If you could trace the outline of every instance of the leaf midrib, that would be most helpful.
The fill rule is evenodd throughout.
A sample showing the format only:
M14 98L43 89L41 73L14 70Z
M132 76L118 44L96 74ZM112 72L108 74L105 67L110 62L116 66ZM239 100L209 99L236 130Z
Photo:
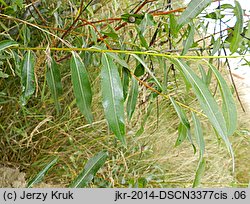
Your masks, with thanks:
M85 95L83 90L82 88L82 84L80 76L80 73L76 57L77 57L73 51L73 56L76 68L77 73L77 77L80 87L81 98L83 99L84 106L85 108L83 109L88 110L88 107L87 107L85 99L86 95ZM90 114L86 113L87 114L89 115ZM81 63L80 59L79 60Z
M110 83L111 92L112 98L111 96L112 100L113 106L112 106L114 110L115 116L115 121L118 128L120 138L122 136L121 131L119 125L119 123L117 117L117 113L115 105L114 96L113 88L114 90L113 82L111 76L111 71L109 62L107 57L105 53L104 56L106 60L107 64L108 75Z
M72 187L77 187L84 179L89 173L96 164L102 159L104 159L102 158L106 156L104 153L103 156L102 154L100 158L97 158L99 159L95 161L97 162L92 163L94 164L89 167L91 168L87 168L89 169L85 172L83 177L78 181L80 182L75 183L77 184Z

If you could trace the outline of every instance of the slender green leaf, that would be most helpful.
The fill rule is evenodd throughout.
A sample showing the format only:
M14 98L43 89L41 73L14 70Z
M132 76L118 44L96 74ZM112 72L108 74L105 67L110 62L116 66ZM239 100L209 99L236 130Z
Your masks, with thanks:
M122 85L123 89L124 101L126 100L128 94L128 90L130 78L131 76L130 71L126 68L123 67L122 72Z
M177 104L176 103L172 97L170 97L171 103L172 103L179 118L182 124L188 129L190 129L190 124L185 113L183 109L181 109L181 107Z
M141 46L142 46L147 49L149 48L149 46L144 36L142 31L137 27L136 28L141 44Z
M175 59L177 60L173 60L173 61L189 81L191 84L194 92L204 112L215 129L224 141L232 157L233 161L233 166L234 164L234 155L231 144L228 138L228 136L226 124L225 120L220 110L218 105L212 95L208 88L202 81L185 62L181 60Z
M0 51L1 51L7 48L11 47L18 46L18 43L14 41L8 40L4 40L0 42Z
M127 110L128 120L130 121L134 112L136 105L136 104L138 97L138 84L137 80L133 77L132 78L132 83L128 99L127 106Z
M107 52L108 53L104 53L113 59L123 67L128 68L129 68L129 66L125 60L120 57L115 53ZM106 49L100 46L93 46L92 48L99 49L99 50Z
M129 67L126 61L120 58L117 54L113 53L107 53L109 52L105 53L112 58L118 63L122 66L128 68L129 68Z
M205 144L202 128L201 124L197 116L192 112L192 117L194 125L194 134L196 138L197 143L200 151L200 160L202 159L205 151Z
M144 67L150 75L155 81L157 85L160 89L161 90L163 90L161 85L157 78L156 78L152 72L148 67L144 61L138 56L134 54L130 54L139 61Z
M188 34L187 38L185 42L185 44L182 51L181 55L185 55L188 51L189 48L191 48L194 42L195 26L192 24L188 26Z
M234 9L234 8L232 4L222 4L221 6L216 8L217 9L224 9L222 10L229 9Z
M250 37L250 21L248 21L248 23L246 27L245 36L244 40L246 44L250 45L250 39L249 41Z
M235 6L234 10L236 17L237 20L236 21L233 32L233 36L230 45L230 49L231 53L232 53L236 52L239 47L241 40L242 39L241 34L243 31L243 21L244 23L243 16L243 11L241 7L239 2L237 1L235 1Z
M221 43L221 39L219 37L213 44L213 49L211 55L214 55L220 48Z
M191 1L188 5L185 11L183 12L178 20L178 24L181 26L189 22L202 12L212 1L213 0L191 0Z
M202 81L206 84L208 83L206 83L207 77L206 72L202 65L200 64L199 63L198 67L201 74Z
M178 137L175 143L175 147L179 146L187 137L188 133L188 130L185 125L182 124L184 123L180 123L178 127Z
M89 26L89 30L91 35L91 39L96 45L97 43L98 36L95 30L92 26Z
M177 38L178 36L178 30L179 30L177 25L177 21L174 14L170 14L169 17L170 27L170 31L174 38Z
M209 66L213 72L218 82L223 101L222 110L224 117L226 121L227 129L228 136L232 135L235 131L237 127L237 110L236 105L234 101L233 96L225 80L221 75L217 69L211 64L209 62Z
M144 35L146 31L147 26L155 26L156 24L156 22L154 20L152 15L147 13L145 13L144 17L139 26L140 26L140 30L142 33Z
M78 176L69 186L71 188L82 188L86 186L94 177L95 175L98 171L104 164L108 157L108 153L106 151L102 151L98 153L88 161L84 167L84 169Z
M201 179L205 171L205 169L206 163L204 158L199 162L198 169L197 167L195 178L193 184L193 188L198 187L200 185L201 181Z
M78 107L81 112L85 117L90 124L93 120L93 116L91 111L92 95L91 85L89 80L88 73L83 62L82 61L80 57L76 52L72 52L72 57L70 62L71 72L71 78L73 85L74 94L76 98L76 103Z
M206 72L202 65L200 64L199 63L198 67L202 77L202 81L207 85L208 88L209 86L209 85L211 82L211 72L213 72L209 69L207 73Z
M103 102L104 111L106 116L106 118L111 129L119 140L125 145L126 144L125 139L125 127L124 110L124 106L123 89L122 85L117 66L115 65L109 55L108 55L104 53L102 56L102 62L101 79Z
M62 87L60 71L59 70L57 64L53 58L52 58L50 62L47 63L47 68L46 79L55 104L57 112L58 113L60 112L61 108L60 109L59 97L62 93L63 91Z
M192 111L192 117L194 125L194 132L198 146L199 146L199 161L198 166L196 172L195 178L193 183L193 187L198 187L200 184L201 179L203 172L204 174L205 166L205 161L203 157L205 150L205 143L202 128L201 124L197 116Z
M172 97L170 97L171 103L172 103L179 118L181 123L178 128L178 131L179 135L176 142L175 146L176 146L182 143L185 139L186 138L188 138L189 142L191 143L194 150L194 154L196 152L196 148L192 140L190 129L190 124L186 115L185 111L176 103Z
M28 100L35 90L35 75L34 71L35 63L35 56L32 51L27 51L22 62L21 71L22 92L21 101L22 105L26 105Z
M45 175L57 162L59 157L55 157L52 161L47 164L37 175L28 182L27 188L31 188L34 185L40 182L41 182Z

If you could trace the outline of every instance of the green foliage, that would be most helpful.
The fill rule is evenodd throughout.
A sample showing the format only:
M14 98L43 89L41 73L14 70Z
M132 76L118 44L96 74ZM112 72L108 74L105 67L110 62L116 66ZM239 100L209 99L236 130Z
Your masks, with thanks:
M92 113L91 110L92 94L91 87L87 71L80 57L76 52L72 52L72 56L70 64L71 68L71 78L73 86L74 94L76 98L76 102L79 109L83 114L86 118L89 123L92 123L93 119Z
M228 131L226 126L226 122L221 111L220 110L219 106L213 97L211 93L208 88L202 81L185 62L181 60L175 60L173 61L179 69L184 75L191 84L194 92L204 112L215 129L224 141L232 157L233 158L234 158L234 154L232 148L232 147L228 138Z
M125 127L124 106L123 89L122 85L117 66L114 63L110 56L106 54L102 54L102 69L101 74L102 82L101 80L102 89L103 105L107 121L108 121L109 126L116 136L124 145L126 144L125 135Z
M119 4L123 9L117 8L117 1L101 1L96 4L85 4L86 8L80 8L82 1L73 0L70 5L46 1L40 1L31 7L21 0L2 1L0 31L0 78L6 86L0 93L4 96L13 87L7 85L22 81L20 86L15 85L15 96L20 96L22 106L16 108L25 115L33 108L38 108L40 98L42 102L41 107L49 108L43 115L54 115L54 107L50 107L48 98L52 97L56 112L59 113L53 122L56 128L62 118L66 120L71 117L79 118L74 123L78 126L91 129L78 133L84 138L93 130L96 137L105 134L102 139L94 139L83 145L88 151L96 155L88 161L82 172L69 187L85 187L93 179L97 172L104 164L107 158L107 152L94 150L92 143L102 144L107 148L112 147L123 153L130 145L135 145L131 152L137 156L138 148L143 153L139 138L147 128L147 120L155 116L158 128L160 110L166 109L158 105L159 99L173 108L169 115L177 114L179 121L173 128L179 132L174 146L180 146L187 138L196 152L195 144L192 139L193 131L199 150L199 160L193 185L194 188L201 184L201 177L205 170L205 161L204 157L205 145L202 124L200 120L208 120L216 132L224 142L233 159L233 150L228 137L234 134L237 128L237 111L233 96L223 76L217 68L215 60L211 60L203 65L199 60L205 55L213 56L229 43L230 52L243 54L248 50L250 33L249 25L244 27L243 11L239 3L235 0L235 7L229 4L223 4L214 11L204 15L200 15L212 0L192 0L184 11L176 9L182 14L176 13L175 7L161 13L161 8L169 8L165 1L141 2L126 1ZM208 24L204 26L204 19L220 20L225 16L222 11L227 10L238 19L234 28L226 34L225 39L207 35ZM15 131L9 135L16 135L20 133L23 137L20 141L26 141L27 134L31 137L30 141L36 142L37 138L32 138L48 120L41 120L30 132L26 130L28 124L26 118ZM135 187L147 187L149 178L142 176L127 179L128 185ZM64 144L74 146L74 152L82 156L70 134L69 124L65 124L66 129L60 130L58 135L63 135L69 138ZM45 174L58 160L54 159L29 183L29 187L41 180ZM98 130L94 128L94 124L100 124L104 117L109 127L104 125ZM211 77L215 77L219 87L220 94L213 94L215 83ZM74 108L75 101L78 108L88 124L78 116ZM109 129L119 141L107 139L109 134ZM200 106L189 102L197 99ZM50 150L62 153L62 148ZM200 33L199 29L203 28L204 36ZM55 127L46 127L45 132ZM125 130L132 129L129 135ZM49 48L51 53L43 52ZM8 96L12 102L14 96ZM4 131L9 128L0 127ZM98 109L99 103L103 110ZM222 101L222 107L217 101ZM196 57L196 61L190 60ZM63 98L64 93L68 96ZM36 97L31 97L36 93ZM6 143L10 144L8 139Z
M192 118L194 125L194 132L195 136L199 149L199 161L196 172L195 177L193 184L193 187L197 187L199 186L201 182L202 174L204 173L205 169L205 159L203 158L205 150L205 144L204 137L201 124L200 121L196 115L192 111Z
M22 105L26 105L28 100L33 94L35 91L35 75L34 71L35 63L35 56L32 51L27 51L22 62L21 74L22 88L22 95L20 99L22 104Z
M4 40L0 42L0 51L4 50L5 49L9 48L13 46L19 46L17 45L19 44L14 41L8 40Z
M188 35L183 48L181 55L185 55L188 51L188 49L192 47L194 41L195 27L193 24L191 24L188 26L187 33L188 31Z
M184 12L183 12L178 20L178 24L180 27L189 22L202 12L212 1L213 0L192 0L188 5Z
M105 162L108 157L108 155L106 151L101 151L103 152L100 152L93 157L89 159L87 163L85 165L84 169L78 176L69 186L71 188L82 188L86 186L92 180L99 169L103 166Z
M138 83L136 79L134 78L132 78L132 83L128 98L127 105L127 110L128 120L130 121L135 110L138 97L139 92L138 90L139 86L138 88Z
M34 187L32 186L41 182L45 176L45 175L57 162L59 158L60 157L56 157L47 164L46 165L35 177L31 179L27 185L27 189L28 188Z
M232 53L236 52L242 39L241 34L243 31L243 11L241 7L239 2L237 1L235 1L235 6L234 10L236 18L237 18L234 28L233 32L233 36L230 45L230 50Z
M222 108L223 115L225 119L227 127L227 132L228 136L231 136L235 131L237 127L237 110L236 105L234 101L233 96L230 89L227 84L225 80L221 75L217 69L211 64L209 64L209 66L213 72L218 82L223 101Z
M59 114L61 109L59 101L59 96L62 95L63 91L61 80L61 76L60 71L58 68L58 66L53 58L50 58L51 61L47 63L47 68L46 79L54 101L57 112Z

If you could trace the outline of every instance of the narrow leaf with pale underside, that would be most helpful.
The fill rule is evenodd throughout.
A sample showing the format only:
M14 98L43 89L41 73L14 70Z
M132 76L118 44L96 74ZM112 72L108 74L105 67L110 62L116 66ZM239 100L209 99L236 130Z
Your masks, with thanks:
M182 51L181 55L185 55L192 46L194 41L195 27L192 23L190 26L189 24L188 31L188 35L186 40L185 43L184 47Z
M192 145L193 149L194 149L194 153L196 152L196 148L193 142L191 135L190 128L190 124L186 115L185 111L176 103L174 99L170 96L171 103L172 103L178 116L180 120L180 124L178 128L178 133L179 133L175 146L179 145L180 144L186 139L184 138L188 138L188 139Z
M183 73L188 80L192 86L194 92L204 112L207 116L209 120L214 128L224 141L232 157L233 161L233 169L234 167L234 155L231 144L228 138L228 134L225 120L222 113L221 112L218 105L212 95L208 88L204 83L183 60L180 60L176 59L171 61L177 65L177 66L182 73L183 71Z
M191 0L191 1L188 5L184 12L183 12L178 20L178 25L182 26L183 25L189 22L202 12L212 1L213 0Z
M235 1L235 7L234 9L235 15L237 19L234 27L232 40L230 44L230 49L231 53L232 53L236 52L239 46L241 39L242 39L241 34L243 31L243 11L241 7L239 2L237 1Z
M192 188L193 187L194 188L199 186L201 182L201 179L205 171L205 169L206 163L204 157L199 163L196 171L195 178L193 184Z
M109 126L119 140L125 145L126 145L125 138L125 129L124 108L124 104L123 89L120 77L117 66L114 63L111 57L108 55L104 53L102 56L102 64L101 77L102 95L103 101L102 101L106 118L108 122Z
M138 84L137 80L133 77L132 78L132 83L128 99L127 106L127 110L128 120L130 121L134 112L135 109L138 96Z
M22 62L21 70L21 74L22 90L21 101L22 105L26 105L28 100L30 97L35 91L35 75L34 71L35 63L35 56L32 51L27 51Z
M14 46L18 46L18 43L14 41L8 40L4 40L0 42L0 51L5 50L3 49L9 48Z
M69 187L72 188L82 188L86 186L94 177L98 170L103 166L105 162L108 157L108 153L106 151L102 151L98 153L93 157L89 159L89 160L84 167L84 169L75 180L71 183Z
M195 114L195 113L192 112L192 118L194 125L194 134L196 138L197 143L200 151L200 160L202 159L205 151L205 144L202 128L201 124L198 118Z
M235 131L237 127L237 110L236 105L234 101L233 96L224 78L222 77L220 73L212 64L208 63L209 66L213 72L218 82L220 89L221 95L223 100L222 109L223 114L226 121L228 136L231 136Z
M56 157L44 167L34 178L30 180L27 186L27 188L31 188L34 185L40 182L41 182L45 175L57 162L59 157Z
M46 78L48 85L49 88L55 104L57 112L58 113L60 112L61 108L60 109L59 97L62 93L63 92L62 87L60 71L54 59L52 58L47 64L47 69Z
M91 85L89 80L88 73L83 62L82 61L80 57L76 52L72 52L72 55L70 63L71 71L71 78L73 85L73 89L76 100L76 103L78 107L81 112L85 117L90 124L93 120L93 116L91 111L92 95Z
M201 124L197 116L192 111L192 118L194 125L194 134L196 138L197 143L199 148L199 160L198 165L196 171L195 178L193 183L193 187L197 187L199 186L201 182L202 174L204 173L205 167L205 161L203 157L204 156L205 148L205 143Z

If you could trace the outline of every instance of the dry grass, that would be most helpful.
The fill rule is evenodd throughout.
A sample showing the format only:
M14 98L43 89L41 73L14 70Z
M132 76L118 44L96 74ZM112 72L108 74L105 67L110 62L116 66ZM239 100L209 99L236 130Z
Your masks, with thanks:
M139 136L135 135L149 107L149 102L144 106L138 106L132 122L128 124L127 133L128 149L123 148L109 130L105 121L100 98L99 71L98 67L91 67L91 74L95 95L92 109L95 117L95 122L89 126L76 107L68 72L69 68L66 62L61 69L63 77L64 93L60 100L63 110L62 115L56 116L54 105L47 90L43 94L41 86L38 92L38 96L31 99L27 108L19 105L20 83L15 77L0 81L1 91L7 94L0 96L0 165L17 168L26 173L27 180L33 177L55 156L59 156L59 161L48 173L44 179L45 183L62 187L67 186L79 173L88 159L101 150L107 149L109 153L109 159L89 187L135 187L138 180L147 179L147 187L191 187L193 181L198 160L198 155L193 153L191 145L187 142L178 147L173 147L178 136L177 129L179 121L173 108L167 100L159 97L158 106L156 100L152 103L153 108L146 124L144 133ZM205 118L200 118L203 124L206 144L206 152L205 157L207 162L206 171L202 181L202 187L218 187L239 186L246 187L249 182L249 174L250 170L249 163L249 134L250 120L241 113L239 119L239 129L230 139L233 145L236 156L236 169L234 174L232 170L232 164L231 159L223 143L218 141L211 127ZM179 89L173 88L170 92L181 101L197 109L197 103L192 95L185 94L185 88L179 80ZM124 12L112 5L110 9L102 8L98 14L98 19L117 16ZM44 83L44 73L39 73L39 85Z

